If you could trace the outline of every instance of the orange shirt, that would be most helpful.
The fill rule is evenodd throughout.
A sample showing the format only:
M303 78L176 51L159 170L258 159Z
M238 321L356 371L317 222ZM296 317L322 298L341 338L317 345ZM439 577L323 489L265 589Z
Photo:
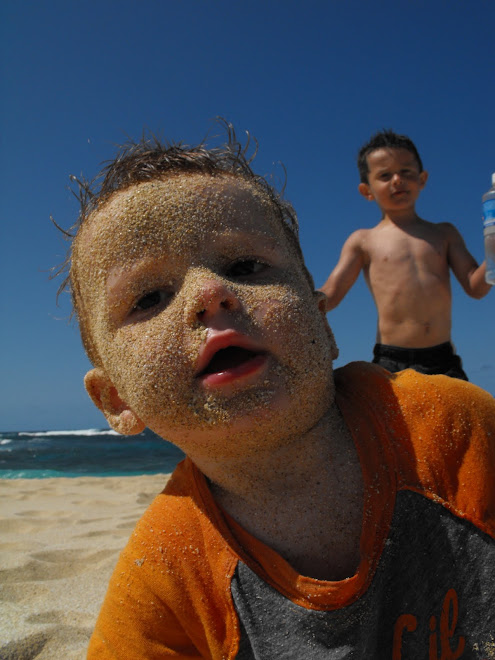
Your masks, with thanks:
M161 658L235 658L245 630L239 619L238 601L233 598L232 583L239 580L239 568L276 591L296 614L314 611L334 613L357 606L361 600L376 592L375 602L390 598L391 584L386 582L388 567L401 566L398 558L388 560L394 540L392 520L398 516L399 504L411 497L419 506L418 521L435 511L448 517L448 525L467 525L479 535L485 552L495 552L495 399L472 384L442 376L427 377L410 370L393 375L372 364L354 363L336 371L337 402L353 436L360 457L365 485L365 501L361 547L361 562L355 575L337 583L300 576L286 561L223 514L212 497L204 477L187 457L176 469L164 492L156 498L139 522L117 564L88 651L89 660L153 660ZM455 651L481 642L484 632L471 641L457 619L460 586L452 584L452 574L443 581L438 559L430 566L429 552L414 550L408 540L413 560L430 572L439 574L431 587L439 591L438 615L427 615L406 596L411 576L402 583L395 576L399 611L382 615L384 630L377 635L378 657L400 658L405 644L426 644L425 658L432 655L433 643L452 650L440 657L460 657ZM495 605L495 586L491 584L490 591L487 608ZM383 592L376 591L377 574L384 583ZM453 556L463 551L459 542Z

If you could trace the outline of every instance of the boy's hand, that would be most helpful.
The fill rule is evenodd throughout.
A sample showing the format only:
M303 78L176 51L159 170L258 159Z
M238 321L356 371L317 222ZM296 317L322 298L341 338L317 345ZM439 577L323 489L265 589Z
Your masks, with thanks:
M467 294L473 298L480 299L484 297L491 289L491 285L485 281L486 265L485 260L480 266L468 250L462 237L456 228L449 223L445 223L446 230L448 233L448 259L449 265L457 279Z

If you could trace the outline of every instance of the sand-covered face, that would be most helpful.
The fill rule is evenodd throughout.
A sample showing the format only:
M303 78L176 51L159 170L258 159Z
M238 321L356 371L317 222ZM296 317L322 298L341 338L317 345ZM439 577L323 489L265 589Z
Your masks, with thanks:
M114 195L103 208L90 217L76 244L77 276L88 326L103 368L125 402L149 428L180 446L194 458L208 442L210 449L222 442L226 451L237 451L240 437L253 447L261 440L304 431L315 424L333 400L332 356L335 352L331 334L298 257L268 199L247 182L230 176L213 177L195 174L179 175L134 186ZM232 443L228 450L224 439Z

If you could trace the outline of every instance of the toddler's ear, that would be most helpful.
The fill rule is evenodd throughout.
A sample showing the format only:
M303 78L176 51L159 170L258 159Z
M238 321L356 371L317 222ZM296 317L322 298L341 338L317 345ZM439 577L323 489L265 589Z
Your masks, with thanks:
M85 387L94 404L102 411L111 427L116 431L124 435L132 435L140 433L144 430L145 425L130 408L120 397L117 390L103 369L99 368L94 368L87 373L84 379Z
M361 182L358 186L358 190L361 195L366 199L369 201L373 201L374 197L372 193L369 185L363 182Z

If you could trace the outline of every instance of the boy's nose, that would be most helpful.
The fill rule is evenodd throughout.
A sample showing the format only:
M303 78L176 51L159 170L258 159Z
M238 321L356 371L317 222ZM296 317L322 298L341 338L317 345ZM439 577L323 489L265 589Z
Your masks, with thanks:
M197 320L204 322L211 318L221 310L234 311L240 308L240 302L236 294L226 282L212 278L206 278L201 284L199 294L195 304Z

